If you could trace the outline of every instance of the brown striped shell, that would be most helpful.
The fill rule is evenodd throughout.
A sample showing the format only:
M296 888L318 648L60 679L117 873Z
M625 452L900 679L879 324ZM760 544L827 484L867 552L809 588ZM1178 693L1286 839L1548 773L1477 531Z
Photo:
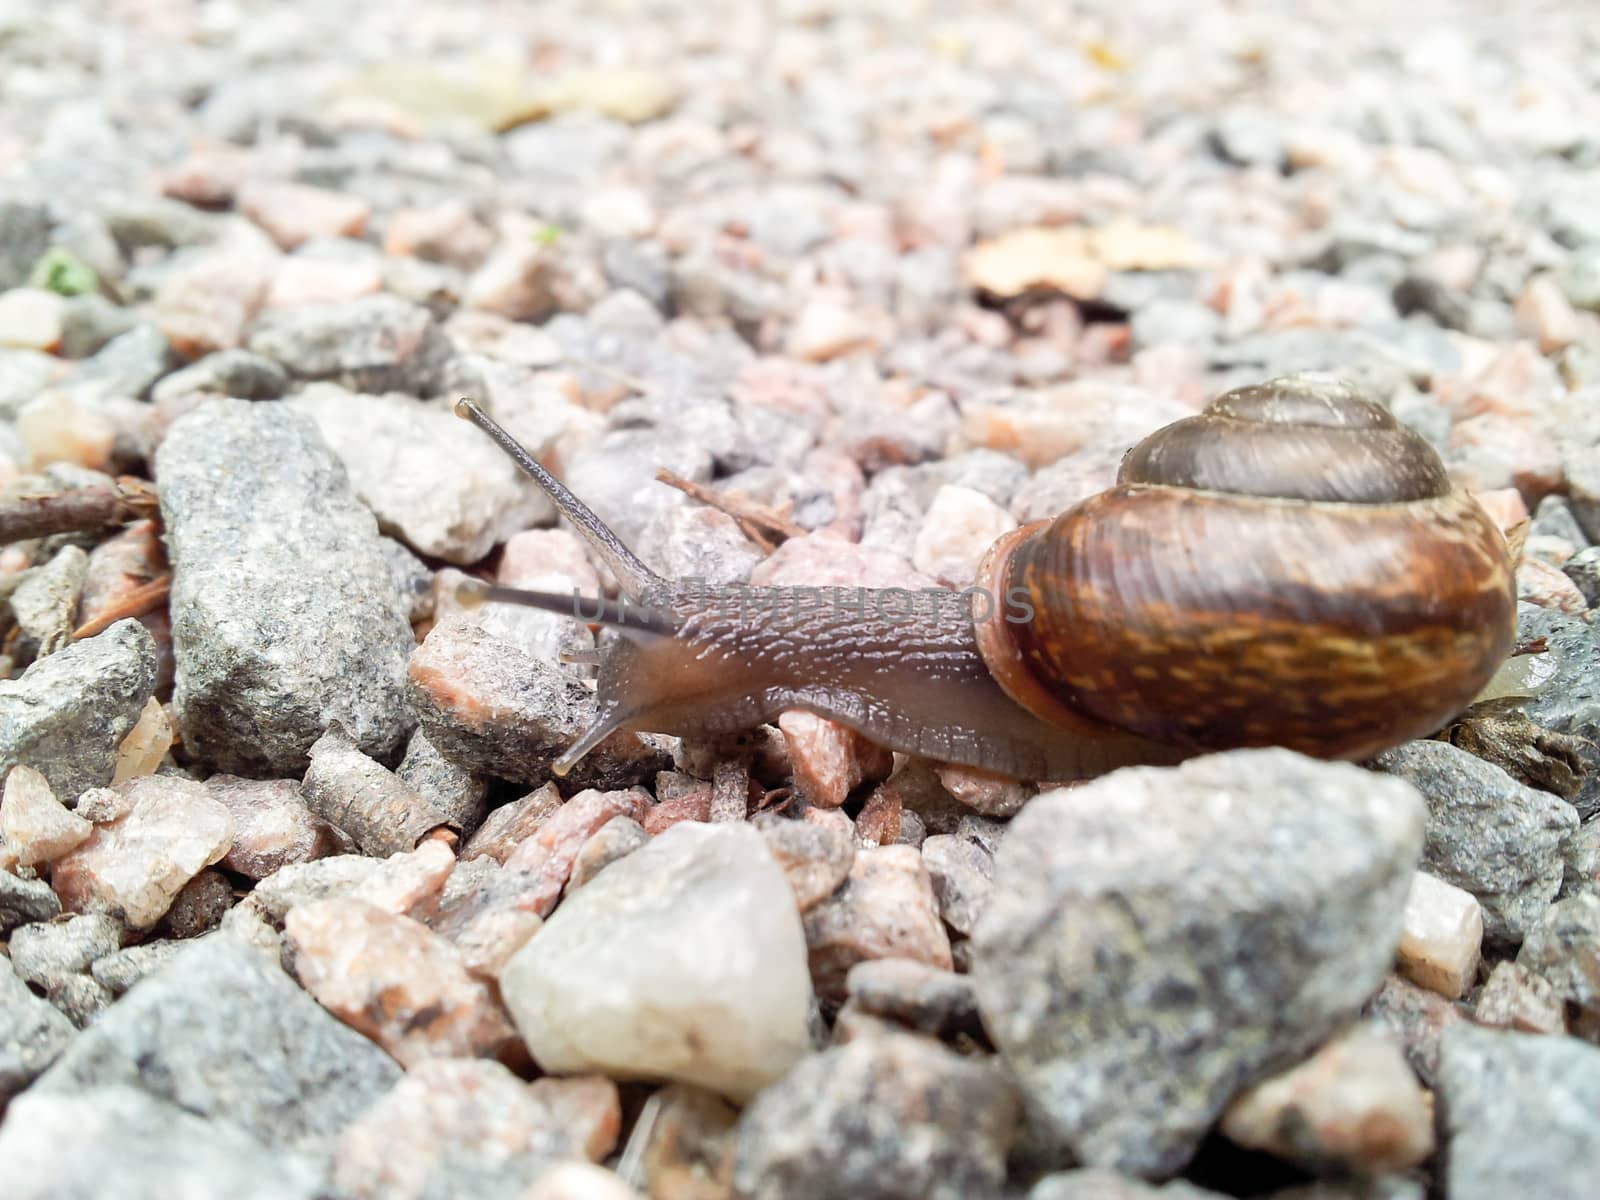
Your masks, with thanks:
M1435 451L1382 406L1343 384L1300 375L1228 392L1199 415L1159 430L1127 453L1115 486L1055 518L1013 533L991 552L986 579L997 596L1027 596L1032 619L1017 605L1000 605L979 634L984 657L1006 693L1035 714L1070 728L1087 718L1168 743L1204 750L1279 744L1321 757L1358 759L1438 728L1479 692L1511 649L1516 619L1513 571L1504 536L1470 495L1453 489Z

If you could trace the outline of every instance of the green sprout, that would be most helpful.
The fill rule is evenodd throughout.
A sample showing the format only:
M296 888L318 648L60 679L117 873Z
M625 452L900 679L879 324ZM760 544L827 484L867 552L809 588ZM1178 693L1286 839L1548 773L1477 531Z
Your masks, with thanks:
M51 248L36 262L28 279L28 286L48 290L63 296L73 296L99 291L99 279L95 270L69 250L57 246Z

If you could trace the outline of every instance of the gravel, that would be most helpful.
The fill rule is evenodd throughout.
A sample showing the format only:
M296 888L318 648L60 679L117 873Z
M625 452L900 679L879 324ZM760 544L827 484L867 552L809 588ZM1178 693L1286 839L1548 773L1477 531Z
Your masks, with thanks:
M1356 1012L1382 981L1399 939L1402 909L1422 845L1423 807L1414 789L1343 765L1318 763L1286 751L1264 750L1208 756L1173 770L1126 769L1082 788L1041 794L1022 811L997 855L994 889L975 935L972 973L985 1025L1022 1085L1058 1158L1159 1176L1181 1168L1237 1087L1301 1056Z
M372 516L352 495L347 474L307 417L280 403L209 402L173 425L155 462L173 569L172 635L179 676L173 700L186 745L202 761L236 774L303 772L310 745L337 720L365 751L386 755L398 746L413 720L404 703L404 667L414 639Z

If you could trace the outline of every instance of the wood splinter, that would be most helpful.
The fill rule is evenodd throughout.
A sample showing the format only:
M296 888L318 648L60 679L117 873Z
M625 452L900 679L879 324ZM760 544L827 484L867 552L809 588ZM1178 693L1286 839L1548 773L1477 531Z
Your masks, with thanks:
M159 513L157 492L147 482L125 475L110 485L93 485L46 493L27 493L0 498L0 545L64 533L91 531L153 517Z
M656 472L656 479L683 492L692 498L731 517L737 524L743 534L766 554L771 554L782 540L805 535L808 531L796 523L784 512L737 495L726 495L662 468ZM769 535L774 533L781 535L776 541Z

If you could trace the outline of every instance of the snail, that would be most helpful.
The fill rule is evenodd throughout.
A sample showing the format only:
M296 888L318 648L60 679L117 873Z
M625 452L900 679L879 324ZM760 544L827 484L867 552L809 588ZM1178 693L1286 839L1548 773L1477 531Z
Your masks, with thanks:
M542 487L620 583L622 597L575 604L574 597L469 582L462 599L528 604L613 628L600 653L595 720L553 767L561 775L616 729L690 736L746 731L793 707L831 718L889 749L1022 779L1064 781L1214 750L1277 744L1318 757L1357 760L1437 729L1469 703L1510 652L1516 619L1512 566L1504 536L1470 494L1453 488L1436 452L1380 404L1340 381L1303 374L1236 389L1139 442L1124 457L1115 486L1054 517L1010 531L991 547L969 592L705 586L657 577L581 502L469 399L456 404Z

